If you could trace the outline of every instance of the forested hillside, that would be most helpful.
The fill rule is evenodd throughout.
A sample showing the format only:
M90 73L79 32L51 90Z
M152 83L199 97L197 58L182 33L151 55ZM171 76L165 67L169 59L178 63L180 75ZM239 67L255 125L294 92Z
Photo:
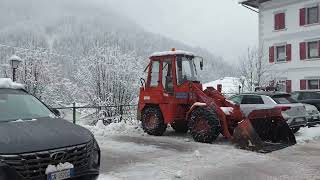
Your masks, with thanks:
M210 81L232 73L232 68L224 63L222 59L211 54L207 51L199 48L193 48L172 40L145 31L137 25L126 18L125 13L121 15L115 13L107 7L89 0L57 0L53 1L47 0L0 0L0 77L11 77L11 71L8 60L11 55L15 54L21 57L23 61L18 70L18 80L26 84L29 91L46 102L54 106L58 103L67 104L73 102L87 102L91 104L132 104L138 93L139 79L146 75L142 73L147 61L148 55L155 51L169 50L173 47L196 52L204 57L206 65L201 77L203 81Z

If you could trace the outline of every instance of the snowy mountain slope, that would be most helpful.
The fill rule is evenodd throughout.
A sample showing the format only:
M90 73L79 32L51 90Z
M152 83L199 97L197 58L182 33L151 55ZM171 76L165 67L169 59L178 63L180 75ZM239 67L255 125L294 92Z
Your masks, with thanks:
M75 101L93 104L129 104L137 96L140 77L146 76L142 73L147 62L147 58L152 52L157 51L169 50L173 47L194 52L205 57L206 65L202 75L203 81L209 81L231 73L232 67L224 63L222 58L216 56L203 49L190 47L183 44L146 31L124 16L129 16L123 11L123 15L114 13L106 4L96 0L58 0L54 1L46 0L32 0L28 1L18 0L1 0L0 5L0 77L9 77L11 73L8 64L8 58L14 53L22 57L27 62L20 67L18 78L20 82L27 84L27 89L53 106L58 102L68 104ZM11 46L24 48L13 48Z

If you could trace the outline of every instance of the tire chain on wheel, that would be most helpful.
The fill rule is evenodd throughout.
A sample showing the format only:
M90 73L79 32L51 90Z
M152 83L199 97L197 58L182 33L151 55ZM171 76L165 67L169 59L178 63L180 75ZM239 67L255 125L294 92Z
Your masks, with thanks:
M158 136L162 136L163 134L166 130L167 126L164 122L163 116L160 109L161 108L149 106L144 108L142 116L142 125L144 132L148 133L150 135ZM150 113L154 113L156 115L157 125L156 123L156 128L152 129L148 129L145 125L145 120L147 116Z
M219 136L221 132L221 128L219 120L217 113L213 109L206 107L198 107L192 112L191 117L189 123L189 127L192 135L195 141L200 142L207 143L211 143ZM198 133L193 130L194 126L196 123L197 117L203 117L208 123L211 128L209 134L203 135Z

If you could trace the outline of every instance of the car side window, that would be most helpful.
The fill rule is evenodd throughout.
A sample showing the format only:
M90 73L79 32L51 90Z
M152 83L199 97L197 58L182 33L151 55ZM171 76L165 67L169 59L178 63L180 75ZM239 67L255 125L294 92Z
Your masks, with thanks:
M299 93L296 92L291 94L291 98L292 98L297 101L298 99L299 101Z
M242 104L264 104L264 102L261 96L255 95L247 95L243 97L241 105Z
M243 96L234 96L229 99L229 100L237 104L241 104L241 103Z

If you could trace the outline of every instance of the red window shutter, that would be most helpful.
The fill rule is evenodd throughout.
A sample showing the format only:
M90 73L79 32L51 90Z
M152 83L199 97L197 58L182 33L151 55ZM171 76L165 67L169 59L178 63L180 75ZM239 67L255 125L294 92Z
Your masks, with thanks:
M301 10L300 8L300 26L304 26L306 23L306 8L302 8Z
M279 29L279 18L278 14L275 14L274 21L274 29L277 30Z
M285 29L285 13L280 13L279 16L279 29Z
M306 90L307 89L306 86L307 81L305 80L300 80L300 90Z
M287 55L286 60L287 61L291 61L292 57L291 44L287 44L286 47L286 57Z
M291 93L292 91L292 81L291 80L287 80L286 83L286 91L287 93Z
M280 30L285 28L285 13L277 13L279 14L275 14L274 17L274 23L275 21L274 26L275 30Z
M306 58L306 42L301 42L300 45L300 60L305 60Z
M269 48L269 62L272 63L274 62L274 46L273 46Z
M318 53L319 51L318 55L320 58L320 40L318 43Z

